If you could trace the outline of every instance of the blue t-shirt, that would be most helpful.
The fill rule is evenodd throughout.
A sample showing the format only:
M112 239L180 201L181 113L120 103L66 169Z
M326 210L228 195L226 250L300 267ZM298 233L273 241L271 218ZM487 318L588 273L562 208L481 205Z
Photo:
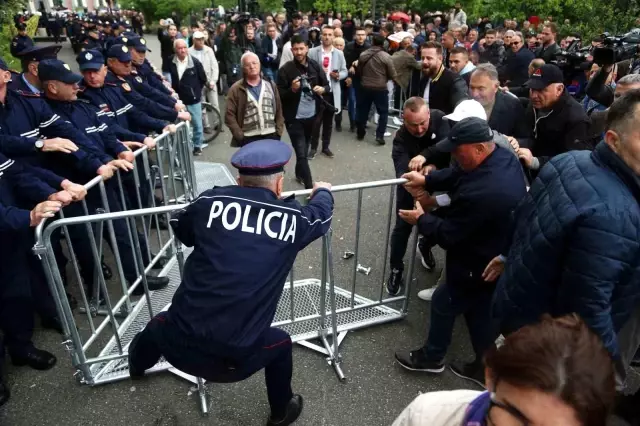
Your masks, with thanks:
M305 119L310 118L316 115L316 101L314 97L313 93L306 93L302 92L296 115L296 119Z
M260 83L256 86L247 85L249 91L253 97L257 100L259 100L261 89L262 84L262 80L260 80Z

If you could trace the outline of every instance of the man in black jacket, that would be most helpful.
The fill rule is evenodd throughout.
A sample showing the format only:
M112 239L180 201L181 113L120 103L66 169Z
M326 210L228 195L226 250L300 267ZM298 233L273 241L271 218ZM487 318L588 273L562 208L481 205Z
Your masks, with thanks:
M562 71L556 66L552 64L546 64L534 72L528 82L531 102L525 113L525 121L531 132L530 138L526 138L515 141L519 156L535 175L552 157L571 150L594 149L587 143L590 121L581 105L567 93L564 87Z
M296 180L308 189L314 187L308 160L308 155L313 127L319 124L316 118L321 116L324 106L321 95L330 91L329 83L324 72L319 64L307 57L308 49L306 42L300 35L294 35L291 39L291 47L294 59L283 65L278 72L278 89L282 102L285 124L296 154L296 163L295 170Z
M192 142L193 140L194 155L202 155L202 150L203 133L202 114L201 93L207 82L206 74L202 65L198 60L188 53L187 42L183 39L177 39L174 43L174 49L176 54L170 65L172 87L184 104L191 116L193 129Z
M452 113L455 107L459 102L468 98L466 82L456 73L444 67L442 52L442 45L437 42L428 42L423 44L420 48L423 67L423 74L417 92L413 93L414 96L420 96L427 100L430 109L438 109L442 111L446 114Z
M560 46L556 43L556 39L558 31L556 24L551 22L543 27L543 31L541 32L542 40L542 45L535 53L537 58L543 59L546 63L550 63L550 61L555 60L557 55L559 54L561 50Z
M444 114L441 110L430 109L424 99L416 96L408 99L404 105L403 112L404 122L402 126L397 132L393 141L392 155L396 176L399 177L410 171L429 171L449 167L449 154L441 155L432 147L440 140L446 138L449 132L449 123L443 119ZM390 266L391 272L386 284L388 293L396 296L401 290L404 265L403 260L413 226L398 218L392 233L390 244ZM397 187L396 210L412 210L414 201L413 197L401 186ZM427 267L431 269L435 263L430 248L426 247L421 253Z
M524 43L521 35L517 33L512 39L511 48L513 55L508 56L503 66L499 68L501 80L504 81L504 85L511 87L521 87L528 79L528 69L529 65L535 56L530 50L524 47Z
M358 94L360 90L360 79L355 73L355 68L352 68L354 62L358 60L360 54L370 48L370 44L366 40L366 32L364 28L358 27L355 31L355 39L347 44L344 51L346 66L349 71L349 77L344 81L348 88L348 111L350 122L350 131L354 133L356 126L356 107Z
M282 53L282 46L281 39L277 37L276 24L268 24L266 27L266 36L261 39L261 55L259 55L261 62L264 75L274 82L277 82L277 74Z

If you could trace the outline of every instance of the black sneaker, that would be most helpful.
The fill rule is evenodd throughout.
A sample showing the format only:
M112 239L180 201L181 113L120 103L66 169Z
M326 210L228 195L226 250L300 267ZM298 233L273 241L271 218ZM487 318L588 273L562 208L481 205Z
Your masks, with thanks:
M376 143L377 141L378 145L382 145L381 146L386 144L386 141L382 138L376 138Z
M387 291L389 295L394 296L398 295L402 288L403 277L402 275L403 271L398 269L392 269L386 284Z
M169 283L169 277L158 277L150 275L147 275L147 283L149 291L153 291L162 289L166 287ZM141 282L131 294L135 296L139 296L144 294L144 287Z
M429 271L431 271L435 268L436 264L435 259L432 252L432 248L425 244L424 238L420 238L418 241L417 248L420 254L421 258L421 262L423 266Z
M296 175L295 179L297 183L303 186L305 186L304 181L301 177L297 177Z
M336 131L338 132L342 132L342 126L340 125L336 125L335 128Z
M309 160L313 160L316 156L317 152L317 150L312 148L309 152L308 157Z
M352 133L354 133L356 130L356 125L352 124L351 123L349 131Z
M326 148L328 149L323 149L322 152L324 155L330 158L334 158L335 156L330 149Z
M202 148L200 148L196 147L195 149L194 147L193 154L195 156L201 156L203 153Z
M360 141L364 140L366 133L361 135L359 134L357 134L356 138L359 142Z
M404 368L411 371L417 371L430 373L434 373L434 374L443 372L445 368L445 364L441 361L433 361L428 359L422 349L418 349L410 352L395 352L395 360Z
M486 389L485 385L485 381L484 368L483 364L479 362L474 362L472 363L461 364L459 363L452 363L449 367L452 372L457 376L461 378L466 379L480 386L484 389Z
M286 411L284 418L280 419L275 419L271 416L267 422L267 426L287 426L293 424L298 418L302 411L303 407L303 400L302 395L294 394L287 406Z

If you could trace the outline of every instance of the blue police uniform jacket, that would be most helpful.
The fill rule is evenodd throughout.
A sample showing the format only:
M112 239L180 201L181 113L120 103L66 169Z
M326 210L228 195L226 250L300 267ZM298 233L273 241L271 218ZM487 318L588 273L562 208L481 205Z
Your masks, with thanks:
M0 104L0 135L8 136L0 139L0 152L9 156L52 171L58 175L73 180L78 180L77 171L83 176L90 174L95 175L99 167L103 165L93 144L85 135L70 124L61 119L58 114L53 113L45 101L38 94L19 92L8 90L4 105ZM36 150L35 140L42 137L52 138L59 137L69 139L79 147L78 151L69 154L56 152L43 153Z
M132 70L131 74L124 79L132 86L132 88L145 97L153 101L170 108L174 108L176 101L173 97L152 87L144 81L142 77L138 75L137 71Z
M307 206L303 207L293 198L280 199L271 191L261 188L229 186L214 188L206 191L186 208L176 213L170 222L175 234L184 245L195 248L185 263L183 280L176 292L168 313L170 318L185 335L203 340L213 348L244 349L261 345L261 337L271 324L288 274L299 251L329 230L332 218L333 200L331 192L323 189L317 190Z
M168 95L171 95L171 91L164 85L162 77L156 73L151 65L146 58L141 65L133 64L138 74L142 79L142 80L148 84L152 87Z
M101 120L108 125L120 140L142 142L147 132L152 131L161 132L166 125L166 122L151 117L134 107L123 95L120 87L113 83L105 83L100 89L84 85L82 81L78 95L79 97L88 100L101 111L98 114Z
M64 102L47 99L47 102L54 113L59 115L64 120L79 129L94 143L97 150L100 153L99 158L105 164L117 157L119 153L126 151L127 149L108 128L107 124L101 121L98 115L100 111L86 100L78 100L74 102Z
M12 40L10 48L10 52L15 58L23 50L30 47L34 47L34 42L30 37L26 35L22 36L23 35L16 35Z
M24 78L23 73L20 74L12 75L11 81L7 86L9 90L17 91L21 91L27 93L36 93L41 94L41 91L35 87L31 87L25 82ZM32 90L35 88L37 91Z
M133 105L142 111L155 118L175 122L177 119L178 113L171 107L165 106L146 98L141 94L133 89L127 82L119 78L109 70L105 79L105 85L108 83L116 86L122 89L121 92L126 99Z

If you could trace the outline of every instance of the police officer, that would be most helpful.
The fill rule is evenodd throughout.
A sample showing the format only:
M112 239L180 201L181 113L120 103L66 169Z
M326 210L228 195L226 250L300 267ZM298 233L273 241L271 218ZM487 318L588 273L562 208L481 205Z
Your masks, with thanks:
M38 69L45 91L47 102L53 111L63 119L83 131L94 144L94 148L101 161L123 171L123 187L130 206L137 201L135 184L131 173L126 173L133 170L134 155L124 144L120 143L105 123L101 123L97 114L101 111L85 100L78 101L77 97L78 87L77 83L82 80L82 76L72 72L70 66L59 60L46 60L41 62ZM113 226L125 277L130 284L136 280L138 275L134 261L135 257L134 251L129 239L126 220L114 220ZM78 227L70 227L69 232L76 235L71 235L81 267L84 284L93 282L93 259L88 241L83 233L75 234L75 231L83 231ZM124 210L118 195L117 182L107 181L105 187L110 211L115 212ZM169 278L147 275L147 282L150 290L156 290L166 287L169 282ZM139 233L142 258L146 266L150 259L145 237ZM88 200L91 210L101 205L99 194L93 191ZM133 294L137 295L142 294L145 289L139 285ZM84 215L83 209L79 208L70 215ZM87 176L81 181L89 181L93 176ZM161 263L155 263L154 268L162 267ZM89 285L89 296L92 296L91 291L94 287ZM106 240L110 244L111 238Z
M116 44L111 47L107 53L107 65L109 69L115 76L128 83L130 87L144 97L156 103L177 111L183 110L185 108L183 104L164 92L159 91L143 82L142 78L138 76L136 71L132 68L132 52L134 49L122 44ZM122 43L129 43L129 37L121 37ZM122 47L127 48L126 52L123 51Z
M76 59L84 78L80 85L79 97L88 100L102 112L98 114L102 121L106 122L120 140L142 142L153 148L155 144L153 139L146 136L147 132L154 131L161 133L165 131L176 133L175 125L151 117L131 104L124 95L122 86L115 83L110 83L105 81L108 70L104 64L104 57L100 52L93 50L79 53Z
M302 396L291 393L292 351L290 336L284 331L271 326L285 281L298 252L329 230L333 208L331 184L316 182L309 204L303 208L293 197L279 199L283 189L283 168L291 156L291 148L282 141L262 140L244 146L233 155L231 162L239 171L238 186L218 187L206 191L186 208L176 213L170 222L179 241L195 249L185 263L183 279L168 311L158 315L133 340L129 350L130 375L135 378L140 377L163 356L176 368L213 382L235 382L243 380L264 368L271 413L268 425L289 425L296 420L302 409Z
M111 47L107 53L107 62L111 68L107 73L105 81L108 83L114 84L121 88L122 92L129 102L151 116L156 118L173 122L179 119L186 120L190 120L190 113L181 110L185 107L180 103L175 103L171 106L164 105L154 101L146 97L132 88L122 75L131 69L131 57L128 47L120 44L116 44ZM111 71L115 69L122 73L120 77ZM167 96L166 99L172 99Z
M82 51L89 50L95 50L104 51L104 46L102 41L101 41L99 32L93 23L90 24L85 31L85 37L82 43Z
M128 37L126 44L126 46L130 48L133 68L132 73L136 76L136 80L139 79L144 83L169 96L177 96L174 91L165 84L161 75L155 71L153 67L146 57L146 51L151 52L146 43L145 39L141 37Z
M27 92L40 93L41 87L37 72L38 62L44 59L56 58L62 46L51 45L49 46L35 46L27 47L21 50L16 50L15 56L20 59L21 63L22 73L13 77L9 88L12 90L21 90Z
M15 57L19 54L18 53L26 49L34 46L33 40L27 35L26 30L26 25L23 23L17 23L16 27L18 31L18 35L13 38L11 43L10 50L11 54Z

